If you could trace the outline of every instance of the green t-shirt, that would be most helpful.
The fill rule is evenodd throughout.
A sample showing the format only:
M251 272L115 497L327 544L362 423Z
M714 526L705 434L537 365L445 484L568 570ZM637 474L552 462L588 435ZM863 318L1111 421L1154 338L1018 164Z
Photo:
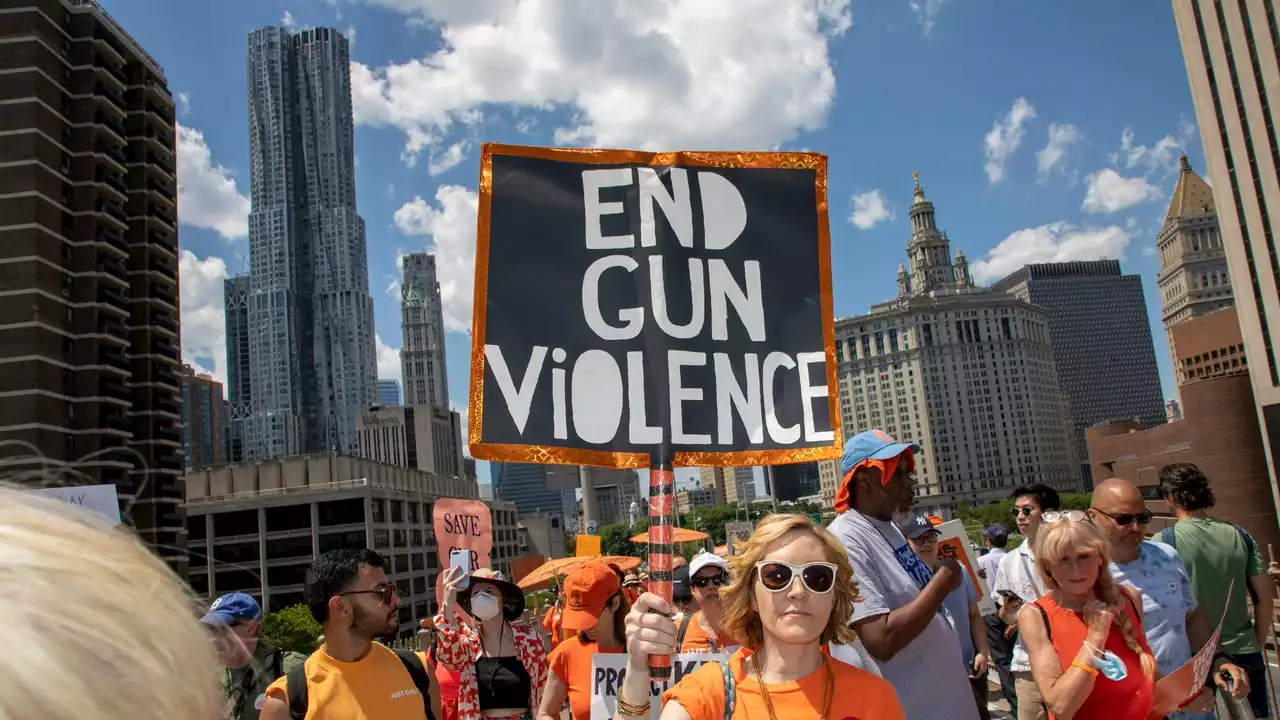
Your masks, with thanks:
M1233 525L1210 518L1185 518L1175 523L1176 548L1189 574L1193 593L1210 626L1214 627L1226 608L1226 614L1221 637L1222 650L1231 654L1260 652L1249 610L1250 599L1248 578L1265 572L1256 541L1251 554L1240 532ZM1230 608L1226 607L1232 581L1235 585L1231 595Z
M259 641L249 667L238 669L222 668L221 681L224 701L223 720L257 720L266 689L277 679L274 657L275 649ZM306 656L288 651L281 651L280 675L287 674L293 666L305 662Z

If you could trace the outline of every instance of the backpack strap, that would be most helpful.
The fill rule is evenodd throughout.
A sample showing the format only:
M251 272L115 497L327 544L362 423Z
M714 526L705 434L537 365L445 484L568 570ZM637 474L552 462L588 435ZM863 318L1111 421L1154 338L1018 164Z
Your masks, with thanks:
M735 681L732 670L730 668L731 663L727 661L722 664L722 672L724 687L723 715L722 720L731 720L733 716L735 708L736 690Z
M1157 541L1168 545L1172 547L1176 550L1176 534L1173 526L1169 526L1160 531Z
M678 629L676 649L677 653L683 651L683 645L687 631L692 619L693 615L692 613L686 613Z
M308 684L305 667L305 663L301 663L290 669L286 677L286 687L290 716L291 720L305 720L308 710Z
M1242 526L1232 523L1233 526L1240 536L1245 546L1248 558L1256 552L1256 543L1250 535ZM1246 571L1244 581L1244 586L1249 596L1252 605L1258 605L1260 600L1250 581L1247 571L1247 564L1248 560L1246 560Z
M1037 602L1033 602L1030 604L1040 612L1045 629L1047 639L1052 643L1051 625L1046 611L1043 606Z
M277 679L283 674L283 661L284 651L280 648L274 648L272 655L272 680Z
M420 657L414 651L401 649L394 652L405 667L422 697L427 720L436 720L432 711L430 695L431 684L430 677Z

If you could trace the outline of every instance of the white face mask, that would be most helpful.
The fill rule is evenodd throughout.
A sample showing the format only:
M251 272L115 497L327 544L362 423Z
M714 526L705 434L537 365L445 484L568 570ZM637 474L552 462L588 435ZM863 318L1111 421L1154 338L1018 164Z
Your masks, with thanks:
M476 593L471 596L471 614L481 620L488 620L499 614L501 607L499 600L493 596L487 593Z

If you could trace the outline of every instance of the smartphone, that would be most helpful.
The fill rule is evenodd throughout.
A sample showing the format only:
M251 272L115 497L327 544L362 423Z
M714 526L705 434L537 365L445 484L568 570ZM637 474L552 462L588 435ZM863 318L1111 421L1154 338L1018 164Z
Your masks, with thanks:
M459 567L463 568L464 577L462 582L459 586L460 590L469 588L469 576L472 572L471 561L471 553L469 550L461 549L459 550L452 550L450 553L450 568Z

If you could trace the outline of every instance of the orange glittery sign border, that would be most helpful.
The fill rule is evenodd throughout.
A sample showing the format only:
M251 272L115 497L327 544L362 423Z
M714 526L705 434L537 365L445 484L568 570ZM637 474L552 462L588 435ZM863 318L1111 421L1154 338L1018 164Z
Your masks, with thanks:
M583 164L624 164L662 166L803 169L816 171L815 187L818 227L819 288L829 399L829 416L835 439L831 445L804 448L723 452L676 452L672 461L674 467L773 465L839 458L844 441L839 410L827 189L827 156L817 153L793 152L647 152L627 150L550 148L487 143L482 146L476 244L468 431L470 449L474 458L491 461L583 465L619 468L645 468L650 466L650 453L618 452L554 446L485 443L483 430L486 313L493 182L492 165L495 154Z

